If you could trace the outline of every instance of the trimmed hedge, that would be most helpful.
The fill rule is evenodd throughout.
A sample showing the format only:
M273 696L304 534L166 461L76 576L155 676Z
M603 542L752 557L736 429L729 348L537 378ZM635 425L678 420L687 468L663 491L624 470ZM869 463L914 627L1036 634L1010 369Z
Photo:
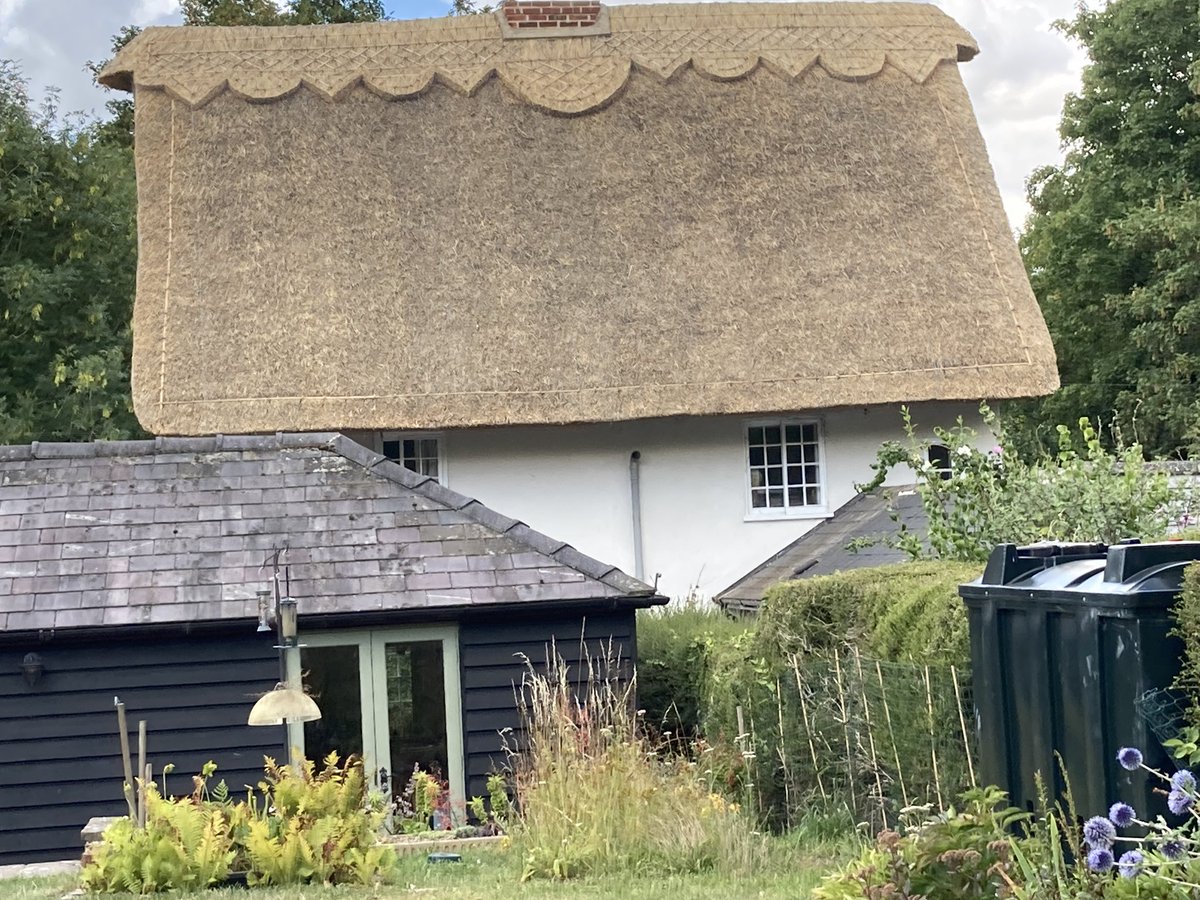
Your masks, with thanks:
M818 653L851 644L864 655L886 661L965 664L970 660L966 612L958 593L958 586L981 575L979 564L953 561L921 561L857 570L783 583L769 590L759 611L756 646L762 655L775 659L797 651Z

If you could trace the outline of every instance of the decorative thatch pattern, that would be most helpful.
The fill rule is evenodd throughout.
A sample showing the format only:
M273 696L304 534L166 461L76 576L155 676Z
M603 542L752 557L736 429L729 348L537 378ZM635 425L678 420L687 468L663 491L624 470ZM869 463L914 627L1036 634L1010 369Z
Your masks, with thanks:
M835 77L857 79L878 75L887 63L923 83L940 62L968 59L978 51L971 36L936 8L902 3L879 4L839 3L782 5L726 3L679 6L635 6L610 8L608 34L528 41L505 39L502 14L326 28L256 28L148 29L105 68L101 80L113 86L162 89L193 108L204 105L226 89L247 100L278 100L305 85L326 99L338 99L359 83L388 100L419 95L437 80L469 96L494 75L529 104L558 113L579 114L604 106L623 88L633 66L667 80L688 65L718 80L745 77L761 63L784 77L798 77L816 65Z
M912 4L614 6L610 37L501 40L493 17L306 29L185 29L147 32L110 64L107 79L136 83L140 251L134 330L134 400L144 426L165 435L314 429L433 428L767 412L872 403L1037 395L1058 385L1052 346L1012 240L969 101L953 61L901 70L889 48L942 34L943 60L970 54L969 38L940 12ZM563 56L558 77L534 87L490 61L454 82L476 90L470 100L443 86L457 65L439 64L437 77L413 76L411 99L396 80L386 92L364 75L362 59L408 46L449 61L486 45L510 58ZM798 44L821 39L862 55L856 69L842 56L839 71L878 74L852 81L779 55L781 34ZM580 41L602 49L622 40L648 48L580 63ZM616 91L621 100L577 117L549 115L535 106L580 109ZM263 87L267 61L284 57L307 64ZM632 74L610 63L633 60Z

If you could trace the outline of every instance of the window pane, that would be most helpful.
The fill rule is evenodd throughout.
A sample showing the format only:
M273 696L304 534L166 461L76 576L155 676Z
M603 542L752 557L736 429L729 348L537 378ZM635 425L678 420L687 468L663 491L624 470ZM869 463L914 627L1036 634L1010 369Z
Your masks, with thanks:
M819 483L819 470L816 465L804 466L804 483L811 485Z
M818 446L815 444L805 444L803 450L804 462L813 463L817 462L818 456Z
M764 487L764 470L760 468L751 469L751 486L755 488Z
M781 489L773 489L768 492L769 496L769 506L773 508L777 507L781 509L784 505L784 491Z
M780 465L782 462L782 452L780 446L768 446L766 449L766 455L768 464L773 465Z
M759 427L753 427L748 430L748 442L751 444L763 444L763 428Z
M435 479L438 479L438 460L436 456L427 460L426 460L423 474L425 474Z
M420 455L426 458L436 459L438 455L438 447L436 439L422 439L420 442Z
M401 458L400 449L400 442L396 440L391 440L387 441L383 441L383 455L389 459L397 462Z
M791 487L788 492L788 506L797 507L805 505L805 489L800 487Z
M806 489L806 495L807 505L819 505L820 501L819 496L819 489L816 487L810 487Z
M762 508L766 506L766 494L765 490L754 490L751 494L752 508Z
M800 466L789 466L787 470L787 480L789 485L797 485L802 483L803 479L802 470Z
M407 458L415 458L417 454L416 449L417 442L412 439L405 439L403 442L403 455Z
M817 425L811 423L802 425L803 439L806 442L815 442L817 439Z
M783 469L780 467L769 467L767 470L767 479L768 486L782 486L783 482Z
M788 463L799 463L801 460L802 447L798 445L788 445L786 448L786 458Z
M764 464L764 451L762 447L751 447L749 450L749 461L752 466L760 466Z
M781 429L777 426L763 428L766 444L776 444L780 443L780 433Z

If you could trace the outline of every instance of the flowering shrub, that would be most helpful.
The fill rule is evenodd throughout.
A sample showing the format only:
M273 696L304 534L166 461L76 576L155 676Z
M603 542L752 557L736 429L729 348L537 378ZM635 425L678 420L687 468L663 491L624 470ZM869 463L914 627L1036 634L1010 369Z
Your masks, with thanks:
M1110 543L1124 538L1161 535L1180 518L1166 473L1146 470L1141 445L1134 444L1107 451L1089 420L1080 419L1077 434L1064 425L1058 425L1058 453L1025 461L1012 449L997 418L985 404L980 413L997 442L990 450L980 450L978 434L959 419L954 428L934 428L935 440L919 439L907 407L901 409L907 441L884 443L872 468L877 474L863 490L877 490L897 466L907 466L912 472L930 525L927 539L902 527L897 545L915 558L931 557L982 562L999 543L1030 543L1045 540ZM936 443L948 448L949 467L939 467L930 461L929 450Z
M1150 896L1183 900L1200 895L1200 812L1197 808L1197 780L1191 771L1184 769L1169 775L1146 765L1139 749L1126 747L1120 750L1116 761L1128 771L1144 770L1165 784L1159 791L1166 795L1166 806L1173 816L1185 818L1182 824L1170 824L1160 815L1153 818L1140 818L1135 810L1124 802L1113 803L1106 816L1093 816L1083 826L1087 868L1093 872L1109 876L1109 880L1100 882L1103 891L1097 896ZM1111 877L1114 871L1118 880L1138 881L1132 888L1113 888ZM1139 834L1120 835L1119 830L1133 827Z

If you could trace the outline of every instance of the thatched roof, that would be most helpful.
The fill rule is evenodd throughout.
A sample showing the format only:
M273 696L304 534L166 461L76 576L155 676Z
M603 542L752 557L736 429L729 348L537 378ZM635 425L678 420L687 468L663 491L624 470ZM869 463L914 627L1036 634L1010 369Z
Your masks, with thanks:
M1013 242L957 64L975 54L972 37L934 7L910 4L709 4L611 7L590 36L511 39L494 15L310 28L162 28L146 30L107 66L101 80L136 92L140 249L133 374L136 410L148 430L167 434L313 429L450 427L809 409L852 404L1037 395L1058 385L1052 347Z

